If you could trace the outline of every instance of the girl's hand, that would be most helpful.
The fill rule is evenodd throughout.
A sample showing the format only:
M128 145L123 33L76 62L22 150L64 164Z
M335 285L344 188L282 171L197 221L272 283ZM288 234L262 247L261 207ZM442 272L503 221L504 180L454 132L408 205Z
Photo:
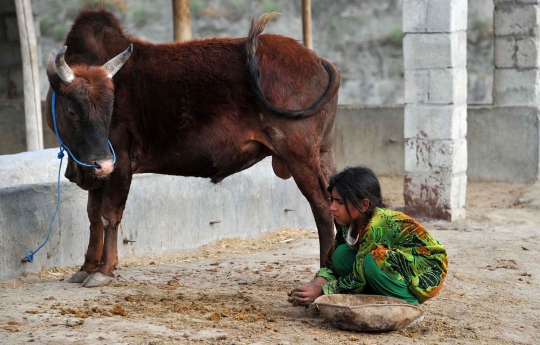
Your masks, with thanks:
M319 277L314 280L293 289L288 293L288 302L295 306L309 306L315 299L323 294L322 285L327 280L323 278Z

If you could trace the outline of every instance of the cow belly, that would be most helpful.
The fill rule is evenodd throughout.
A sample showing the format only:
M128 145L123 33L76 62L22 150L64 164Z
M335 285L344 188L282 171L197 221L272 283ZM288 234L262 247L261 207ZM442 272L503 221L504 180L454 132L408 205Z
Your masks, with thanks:
M157 165L155 170L144 172L151 172L171 175L188 176L211 178L213 182L218 182L235 173L249 168L271 154L262 144L253 141L247 143L240 147L225 144L213 146L212 149L198 147L169 154L173 159L164 159L161 164Z

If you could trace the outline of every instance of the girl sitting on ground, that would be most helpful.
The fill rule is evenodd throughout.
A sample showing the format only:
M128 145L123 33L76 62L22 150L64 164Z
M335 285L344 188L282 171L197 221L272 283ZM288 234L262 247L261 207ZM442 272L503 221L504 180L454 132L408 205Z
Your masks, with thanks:
M442 286L447 272L448 256L442 244L430 235L421 224L403 213L386 208L383 202L379 181L376 175L367 167L348 167L330 178L328 190L331 194L332 203L330 209L335 221L337 231L333 247L328 254L325 267L320 269L313 280L290 291L288 301L294 305L307 306L322 294L375 294L398 298L406 302L417 305L426 301L437 294Z

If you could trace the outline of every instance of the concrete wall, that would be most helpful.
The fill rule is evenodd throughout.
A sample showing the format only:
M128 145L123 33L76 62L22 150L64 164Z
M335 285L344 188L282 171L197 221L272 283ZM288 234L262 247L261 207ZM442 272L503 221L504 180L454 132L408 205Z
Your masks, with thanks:
M494 17L495 50L494 65L493 103L497 105L515 105L540 106L540 39L537 34L540 27L540 2L536 0L519 0L515 1L503 0L495 0Z
M365 164L371 167L376 173L387 175L404 175L404 139L403 114L404 110L402 106L383 107L367 106L339 106L335 130L334 155L336 164L339 169L349 165Z
M228 178L216 185L205 179L146 174L135 176L127 203L119 233L119 257L132 256L156 255L192 249L215 240L234 237L249 238L267 231L287 227L316 228L309 204L296 187L292 179L284 181L273 175L270 158L251 168ZM77 265L82 264L89 236L89 224L86 213L86 192L63 179L61 186L61 204L49 241L35 256L33 263L20 263L26 249L35 249L45 239L56 202L56 183L32 184L0 188L0 280L18 277L22 272L35 272L48 267ZM137 241L126 245L122 244L123 237ZM210 226L210 221L222 221ZM287 208L295 211L284 212Z
M536 163L538 158L539 129L538 111L531 107L468 106L467 126L468 166L467 174L469 180L476 181L480 180L493 181L526 182L536 180L539 168ZM385 107L367 106L339 106L336 123L334 153L336 164L340 169L348 165L364 164L373 168L379 175L404 175L404 126L403 122L404 108L400 106ZM11 104L7 113L0 109L0 152L8 146L12 151L16 145L20 151L24 150L24 123L24 118L18 118L14 115L21 109ZM40 170L49 169L53 177L47 181L55 180L57 164L56 151L50 153L50 160ZM50 148L58 146L53 132L47 127L44 135L46 146ZM0 165L0 186L2 186L2 170L7 171L15 169L12 165L4 166ZM12 176L21 176L26 173L22 172L11 173ZM30 181L16 183L34 183ZM13 124L18 119L19 125ZM6 144L6 137L11 141Z
M0 155L12 154L22 152L26 150L26 136L25 123L24 102L21 100L0 100ZM0 75L0 84L2 78Z
M469 106L467 117L467 137L468 163L467 176L469 181L490 181L531 182L538 179L538 163L540 138L539 134L540 116L539 112L535 107L505 106ZM404 175L403 107L340 107L336 127L335 154L336 164L341 168L348 165L365 164L374 168L375 172L382 175Z
M18 153L26 151L26 136L25 121L24 104L23 100L0 100L0 155L6 155ZM44 103L42 103L42 118L43 130L44 148L52 148L58 146L58 142L54 133L48 126L45 117L45 112Z
M538 172L539 142L539 109L535 107L520 106L510 107L479 107L469 107L468 120L468 133L467 137L469 150L468 167L467 174L470 180L524 182L536 181L539 177Z

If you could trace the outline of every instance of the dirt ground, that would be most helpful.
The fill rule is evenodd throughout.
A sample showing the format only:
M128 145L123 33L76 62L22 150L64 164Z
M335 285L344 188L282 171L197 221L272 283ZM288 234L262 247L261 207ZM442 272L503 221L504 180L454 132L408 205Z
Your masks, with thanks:
M538 294L538 278L540 274L540 226L537 221L540 194L536 185L499 183L469 183L467 205L468 219L461 222L423 221L424 225L446 246L450 256L449 273L441 294L422 305L426 320L410 328L390 333L357 333L336 329L313 308L293 307L286 302L286 292L294 286L311 279L318 267L318 243L316 230L291 228L270 232L253 239L229 239L203 246L195 251L164 256L122 261L117 280L112 285L102 288L88 289L66 282L76 267L54 269L0 284L0 344L20 344L31 342L42 344L373 344L537 344L540 331L540 298ZM382 177L383 192L394 208L403 207L401 178Z

